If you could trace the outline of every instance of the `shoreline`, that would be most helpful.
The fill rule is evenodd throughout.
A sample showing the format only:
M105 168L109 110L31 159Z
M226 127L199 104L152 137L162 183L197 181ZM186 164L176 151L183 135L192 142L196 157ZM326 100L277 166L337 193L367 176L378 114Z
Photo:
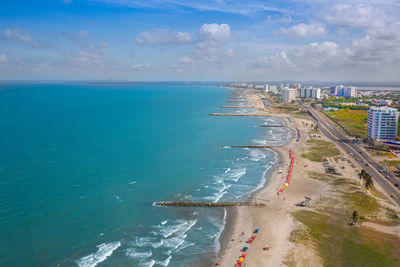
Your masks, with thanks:
M260 212L258 208L247 209L242 207L233 207L228 210L228 217L222 233L219 239L220 245L220 249L217 254L217 260L221 262L220 266L233 266L240 255L240 249L248 243L244 243L256 227L265 232L269 232L266 228L270 228L268 238L268 245L275 242L281 245L279 249L274 248L274 255L272 258L269 252L259 250L258 254L263 253L268 255L273 266L279 265L281 259L287 252L283 244L289 234L290 234L293 222L289 215L288 217L277 202L282 202L282 198L275 193L285 184L286 169L289 167L289 150L293 147L298 155L301 142L295 142L295 133L290 137L283 145L271 148L270 149L277 153L278 161L265 175L266 182L262 187L251 193L250 201L257 199L268 200L267 206L263 208L265 212ZM282 113L266 111L258 95L253 95L248 96L261 107L257 112L261 115L267 117L278 117L284 121L284 127L289 128L294 133L296 132L296 127L294 121L290 122L287 121L288 114ZM252 262L246 257L246 263L256 266L264 263L256 260ZM278 240L270 237L275 235L274 231L278 231L282 234ZM253 254L250 248L246 254ZM283 223L282 228L279 219L282 219ZM269 214L271 218L264 218L264 216L268 217ZM256 236L260 236L265 234L261 233ZM274 204L278 204L276 209ZM281 195L285 196L285 192Z
M284 179L279 179L278 171L286 164L288 164L288 157L284 159L283 150L289 154L289 147L292 142L295 138L293 135L290 140L288 140L286 144L275 148L268 148L276 152L278 156L278 162L272 167L272 171L268 170L265 177L266 181L264 185L251 194L249 201L255 200L265 193L272 194L272 188L284 183ZM233 237L238 227L240 221L238 217L243 217L243 211L242 207L231 207L228 211L228 215L224 229L220 237L220 249L217 254L218 259L223 259L227 257L230 249L229 244L232 239L235 240ZM288 126L286 120L285 122L285 127L293 130L294 129ZM271 117L278 117L283 119L281 116L271 115ZM226 265L222 262L221 267ZM240 255L239 250L236 254ZM247 243L243 242L243 246Z

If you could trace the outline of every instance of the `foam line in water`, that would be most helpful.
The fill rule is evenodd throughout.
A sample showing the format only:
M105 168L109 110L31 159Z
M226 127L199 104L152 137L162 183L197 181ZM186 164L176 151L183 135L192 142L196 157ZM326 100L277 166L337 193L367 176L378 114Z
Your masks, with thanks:
M138 251L133 248L130 248L126 250L126 255L133 258L137 259L144 258L148 258L152 256L152 251L141 251L143 252Z
M121 242L117 241L119 242L105 243L101 244L97 246L98 250L96 252L89 255L85 256L75 262L81 267L93 267L100 263L104 261L110 256L111 256L113 252L121 246Z

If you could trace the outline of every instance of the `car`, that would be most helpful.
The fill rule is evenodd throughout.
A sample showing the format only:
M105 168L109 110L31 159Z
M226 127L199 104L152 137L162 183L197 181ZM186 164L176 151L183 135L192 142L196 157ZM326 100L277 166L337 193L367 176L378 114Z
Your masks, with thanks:
M390 196L390 197L395 198L397 197L392 193Z
M397 183L393 185L396 187L399 187L399 184Z
M364 163L364 160L359 161L363 163Z
M370 166L368 165L370 164L365 164L366 167Z

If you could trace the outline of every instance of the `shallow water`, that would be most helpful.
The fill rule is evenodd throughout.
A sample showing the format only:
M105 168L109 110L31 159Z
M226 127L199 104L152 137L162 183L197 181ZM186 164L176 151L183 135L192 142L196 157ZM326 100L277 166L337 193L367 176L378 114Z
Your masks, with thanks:
M184 266L206 254L214 257L219 248L218 238L222 231L226 214L223 209L154 207L154 201L173 200L212 201L243 200L264 184L279 156L272 150L220 148L221 145L282 144L294 133L285 128L267 128L255 126L266 123L282 123L279 118L214 117L207 114L218 111L218 106L226 104L230 91L224 88L159 84L105 85L71 84L10 84L0 86L0 203L0 240L0 266L46 266L50 265L69 266Z

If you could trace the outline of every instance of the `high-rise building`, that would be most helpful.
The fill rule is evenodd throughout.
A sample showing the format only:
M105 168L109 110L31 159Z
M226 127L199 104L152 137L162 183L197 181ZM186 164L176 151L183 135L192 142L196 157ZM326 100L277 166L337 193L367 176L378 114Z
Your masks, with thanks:
M367 137L370 139L386 140L390 140L394 139L397 135L398 124L399 112L396 108L380 107L371 107L368 112L367 127Z
M269 90L269 85L267 84L265 84L265 92L268 92Z
M319 88L314 88L310 86L311 87L304 87L300 88L300 98L314 98L319 99L321 95L321 89Z
M282 89L281 94L281 99L283 103L289 103L294 100L296 99L296 89L286 87Z
M278 89L276 85L270 85L269 87L269 91L273 93L278 93Z
M340 97L357 97L357 88L355 87L345 87L342 85L338 85L340 86L330 87L330 95Z

